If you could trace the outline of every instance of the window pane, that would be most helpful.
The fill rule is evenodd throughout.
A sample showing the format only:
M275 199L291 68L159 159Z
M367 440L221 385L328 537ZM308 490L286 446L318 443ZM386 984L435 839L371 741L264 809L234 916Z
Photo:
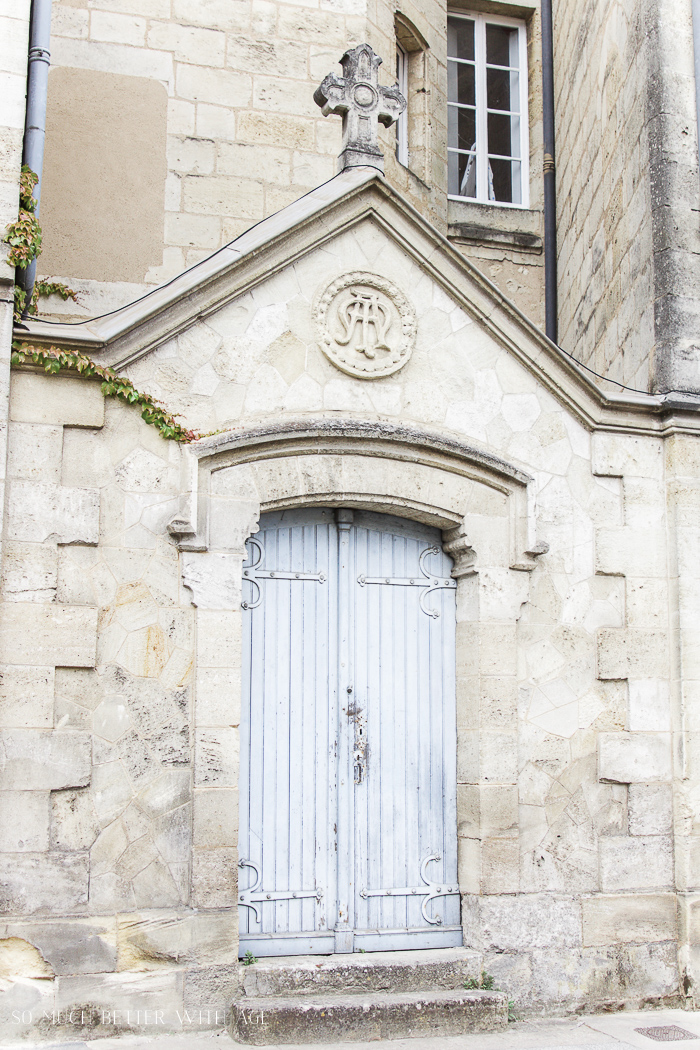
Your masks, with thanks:
M521 173L521 166L519 161L512 161L496 159L489 159L489 199L517 204L521 203L521 189L520 185Z
M453 106L448 106L448 143L450 147L466 150L474 150L476 145L476 115L474 109L464 109Z
M518 29L497 25L486 25L486 60L488 64L518 67Z
M520 157L519 143L520 123L520 117L503 114L488 113L488 153L508 157Z
M476 158L474 154L462 154L448 151L448 193L452 195L476 198Z
M506 70L487 68L487 105L490 109L519 111L518 91L519 83L519 76L517 72L510 72Z
M474 21L458 18L448 18L447 34L448 56L474 60Z
M475 105L475 67L470 64L448 62L448 101L453 102L458 102L462 104Z

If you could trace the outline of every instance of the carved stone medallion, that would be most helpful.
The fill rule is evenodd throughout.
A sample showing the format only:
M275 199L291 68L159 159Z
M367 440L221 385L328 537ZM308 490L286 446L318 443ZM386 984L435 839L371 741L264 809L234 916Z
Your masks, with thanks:
M414 309L405 296L391 281L370 273L352 272L336 279L319 295L314 308L321 347L326 356L343 372L356 377L370 379L385 377L397 371L407 363L413 350L416 334L416 321Z

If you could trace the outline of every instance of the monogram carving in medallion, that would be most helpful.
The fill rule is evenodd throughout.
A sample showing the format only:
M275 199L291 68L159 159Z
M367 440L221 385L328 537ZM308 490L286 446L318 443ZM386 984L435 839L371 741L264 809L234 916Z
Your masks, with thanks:
M391 281L370 273L352 272L333 280L317 298L315 313L321 347L326 356L342 371L355 377L371 379L387 376L401 369L410 358L416 338L416 321L414 309L406 297Z

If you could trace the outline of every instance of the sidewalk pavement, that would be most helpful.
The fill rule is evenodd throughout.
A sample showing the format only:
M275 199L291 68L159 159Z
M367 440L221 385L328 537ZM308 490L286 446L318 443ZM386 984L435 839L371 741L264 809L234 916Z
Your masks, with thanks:
M700 1012L676 1010L645 1010L559 1019L530 1019L510 1023L505 1031L468 1034L443 1038L437 1037L365 1042L311 1044L326 1050L376 1050L380 1041L387 1050L577 1050L584 1047L588 1050L651 1050L659 1046L659 1040L641 1033L636 1029L663 1028L671 1025L687 1034L666 1033L663 1042L679 1040L678 1050L700 1050ZM32 1046L39 1050L231 1050L242 1045L234 1042L225 1030L148 1037L128 1035L85 1042L43 1043L15 1043L0 1050L18 1050ZM307 1050L309 1043L302 1046L275 1046L269 1050Z

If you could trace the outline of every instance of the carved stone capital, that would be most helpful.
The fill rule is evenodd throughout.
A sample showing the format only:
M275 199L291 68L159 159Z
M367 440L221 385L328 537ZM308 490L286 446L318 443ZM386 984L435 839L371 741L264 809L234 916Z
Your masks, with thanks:
M453 559L455 563L451 575L457 579L474 575L479 571L475 568L476 553L467 536L462 533L459 528L443 531L443 548Z

